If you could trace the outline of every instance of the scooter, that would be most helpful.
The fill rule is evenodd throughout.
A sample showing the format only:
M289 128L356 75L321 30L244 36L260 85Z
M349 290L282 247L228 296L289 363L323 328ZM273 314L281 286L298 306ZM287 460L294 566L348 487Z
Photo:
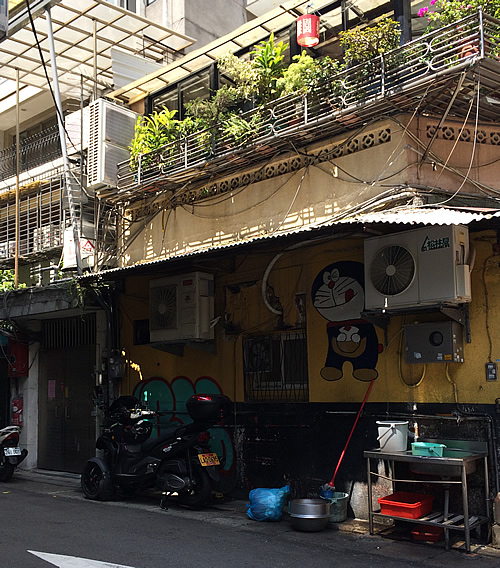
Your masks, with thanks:
M21 450L19 446L19 439L20 427L16 426L8 426L0 430L0 482L5 482L10 480L14 473L15 468L25 459L28 454L26 449Z
M106 500L115 496L117 488L127 495L139 489L156 488L162 492L160 506L167 510L170 497L175 494L180 505L197 510L209 501L212 491L216 489L219 478L218 470L223 464L219 456L211 451L208 444L210 437L208 429L230 413L231 401L224 395L196 395L190 397L185 405L193 422L185 425L168 425L158 437L151 437L153 426L151 420L158 416L157 412L140 408L138 398L122 395L106 410L103 432L96 442L96 449L102 450L103 456L89 459L84 467L81 477L81 486L86 498L93 500Z

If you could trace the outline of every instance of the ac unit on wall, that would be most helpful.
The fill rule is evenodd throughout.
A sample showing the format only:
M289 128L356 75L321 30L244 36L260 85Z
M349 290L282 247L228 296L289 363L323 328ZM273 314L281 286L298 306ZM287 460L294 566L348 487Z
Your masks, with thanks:
M89 188L94 189L106 186L117 186L117 164L129 159L129 152L128 148L134 136L138 114L104 99L98 99L89 105L89 119L88 164L88 179L87 184Z
M214 286L213 275L200 272L195 272L187 274L159 279L150 281L149 316L150 342L174 342L209 340L214 338L214 330L211 323L214 318Z
M429 226L419 229L367 239L364 243L365 297L365 310L401 308L470 302L471 298L469 256L469 237L467 227L459 225L453 226Z

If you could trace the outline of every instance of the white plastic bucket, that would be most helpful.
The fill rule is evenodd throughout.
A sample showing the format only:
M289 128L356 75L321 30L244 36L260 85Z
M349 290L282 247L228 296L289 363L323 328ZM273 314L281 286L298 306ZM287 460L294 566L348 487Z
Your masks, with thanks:
M380 451L388 453L397 452L402 452L407 450L408 438L408 422L388 421L377 421L378 429L378 439L380 446Z

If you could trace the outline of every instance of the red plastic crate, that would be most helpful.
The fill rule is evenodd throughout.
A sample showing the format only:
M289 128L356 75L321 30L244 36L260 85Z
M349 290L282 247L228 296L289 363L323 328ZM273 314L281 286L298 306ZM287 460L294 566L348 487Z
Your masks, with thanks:
M432 511L433 496L422 494L406 492L401 491L378 499L381 509L381 513L385 515L400 517L405 518L417 519Z
M410 531L413 539L419 541L435 542L439 541L442 537L444 532L443 528L435 526L429 525L418 525Z

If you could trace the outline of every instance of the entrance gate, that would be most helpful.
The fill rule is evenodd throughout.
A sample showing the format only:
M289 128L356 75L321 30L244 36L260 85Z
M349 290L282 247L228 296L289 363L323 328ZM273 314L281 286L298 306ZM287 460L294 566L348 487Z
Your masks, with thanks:
M87 459L95 454L95 419L92 415L93 405L91 395L95 383L92 373L95 368L95 316L76 317L44 322L43 331L43 347L40 352L39 411L39 433L38 468L79 473Z

